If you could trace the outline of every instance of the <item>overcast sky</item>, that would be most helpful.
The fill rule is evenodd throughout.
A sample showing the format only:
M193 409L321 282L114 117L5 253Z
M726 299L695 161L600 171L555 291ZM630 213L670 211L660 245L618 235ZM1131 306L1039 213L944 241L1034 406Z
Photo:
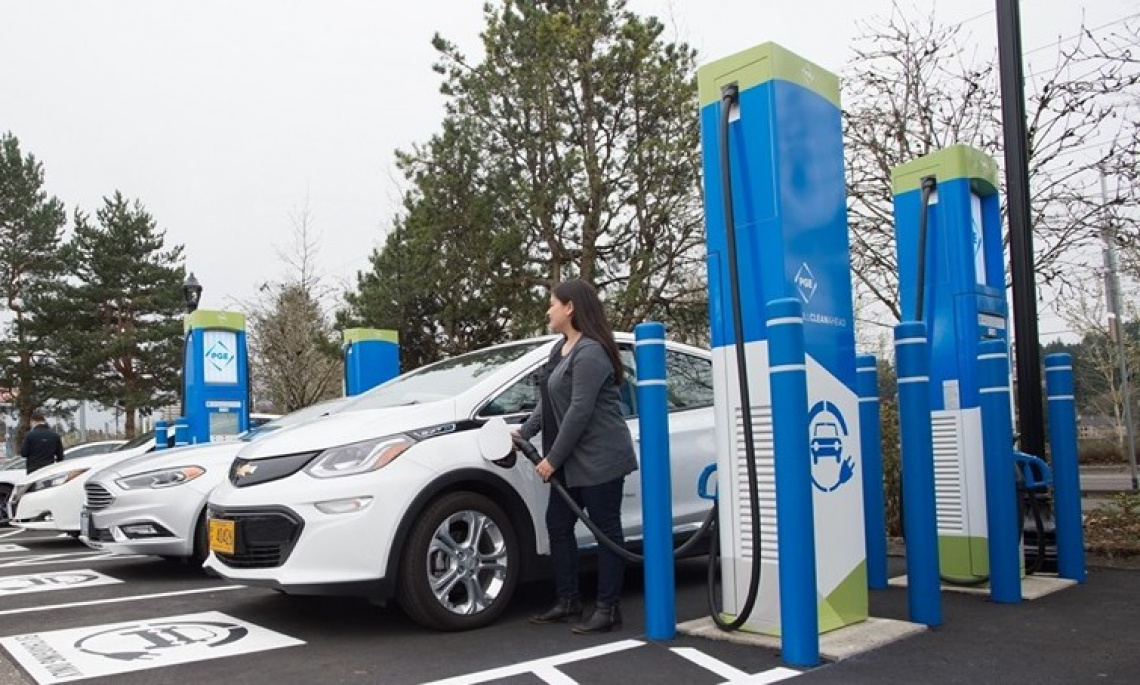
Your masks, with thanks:
M0 0L0 131L11 131L44 165L47 189L67 205L93 213L113 190L142 201L172 242L186 245L187 264L204 285L203 308L227 308L254 295L257 285L284 272L274 248L289 248L292 221L307 205L314 228L323 238L317 265L332 286L351 286L398 210L401 187L392 152L426 140L439 126L443 108L430 40L437 30L472 55L479 54L482 0L347 1ZM858 21L889 11L891 0L630 0L631 9L663 18L671 36L697 47L703 63L771 39L834 71L843 71ZM1094 27L1140 11L1138 0L1022 0L1023 44L1027 52L1074 35L1083 14ZM938 1L936 15L946 22L964 21L988 51L995 42L994 0ZM1052 49L1030 53L1029 60L1047 59ZM903 3L909 10L929 2Z

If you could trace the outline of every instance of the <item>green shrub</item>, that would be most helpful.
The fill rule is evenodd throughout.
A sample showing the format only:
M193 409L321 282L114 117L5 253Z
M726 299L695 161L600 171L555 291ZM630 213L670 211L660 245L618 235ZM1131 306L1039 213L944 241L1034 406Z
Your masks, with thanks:
M1126 450L1122 451L1118 442L1112 439L1088 439L1078 441L1078 455L1079 463L1089 465L1122 465L1128 463L1125 457Z

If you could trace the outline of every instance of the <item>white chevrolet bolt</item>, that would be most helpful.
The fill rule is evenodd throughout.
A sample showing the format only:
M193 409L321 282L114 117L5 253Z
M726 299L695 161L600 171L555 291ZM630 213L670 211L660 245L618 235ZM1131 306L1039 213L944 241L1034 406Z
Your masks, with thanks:
M343 398L320 403L272 420L246 432L236 441L207 444L148 453L115 463L93 474L85 484L86 502L80 517L80 540L90 547L124 555L138 554L153 555L200 564L205 558L207 549L205 514L206 499L211 490L225 479L234 457L246 444L288 426L302 423L334 411L344 403Z
M479 427L494 416L519 423L538 402L534 373L547 359L556 337L497 345L430 365L401 376L354 399L336 414L273 433L242 448L226 479L209 496L209 570L243 584L271 587L290 594L349 594L381 602L395 598L412 619L440 631L483 627L503 612L519 580L539 573L538 556L548 554L544 520L548 489L525 459L507 468L483 459L478 443ZM699 473L714 460L712 367L707 351L670 342L667 347L669 418L674 524L677 534L696 529L712 505L697 495ZM626 479L623 518L627 539L637 545L641 537L640 480L636 473ZM627 383L622 397L632 434L637 438L636 395ZM632 335L617 335L630 378L635 378ZM583 529L581 545L594 542Z

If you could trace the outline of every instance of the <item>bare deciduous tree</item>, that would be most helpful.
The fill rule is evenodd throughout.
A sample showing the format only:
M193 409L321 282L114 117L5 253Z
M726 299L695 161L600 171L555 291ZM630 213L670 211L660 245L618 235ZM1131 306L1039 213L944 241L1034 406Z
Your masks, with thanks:
M844 114L847 158L853 269L859 294L873 299L896 319L900 318L890 172L893 167L952 144L963 143L982 149L1003 165L996 60L981 54L962 25L940 25L930 14L920 19L911 18L896 5L888 17L868 22L854 49L854 58L844 80L846 106ZM1115 104L1105 97L1106 85L1114 89L1135 89L1137 80L1127 61L1107 59L1103 47L1093 43L1093 34L1082 27L1071 44L1043 54L1053 54L1050 66L1038 68L1029 61L1026 91L1030 164L1031 216L1038 280L1065 292L1079 285L1070 266L1072 255L1100 239L1096 218L1100 207L1097 171L1120 155L1121 144L1114 145L1105 133L1122 127Z
M307 206L293 217L293 238L290 250L277 249L277 255L288 269L284 280L264 283L260 288L261 298L249 307L249 342L255 403L259 408L288 413L339 395L342 389L343 368L325 300L330 294L323 286L316 265L320 236L313 228L313 221Z

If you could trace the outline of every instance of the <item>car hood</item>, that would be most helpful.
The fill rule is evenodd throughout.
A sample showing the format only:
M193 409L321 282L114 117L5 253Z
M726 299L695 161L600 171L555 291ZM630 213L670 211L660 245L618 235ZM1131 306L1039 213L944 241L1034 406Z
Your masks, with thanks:
M114 477L129 476L152 471L168 466L182 466L194 464L200 461L210 461L232 459L247 443L240 441L211 443L150 452L129 458L122 462L109 464L93 478L98 479L109 474Z
M129 457L134 453L128 454L116 452L110 452L84 457L76 458L55 463L37 470L26 475L19 484L24 485L49 477L76 470L98 470L118 461Z
M244 459L256 459L312 451L320 451L333 447L423 428L456 420L456 405L453 399L431 403L376 409L366 409L340 412L313 420L291 428L286 428L247 444L238 456Z

